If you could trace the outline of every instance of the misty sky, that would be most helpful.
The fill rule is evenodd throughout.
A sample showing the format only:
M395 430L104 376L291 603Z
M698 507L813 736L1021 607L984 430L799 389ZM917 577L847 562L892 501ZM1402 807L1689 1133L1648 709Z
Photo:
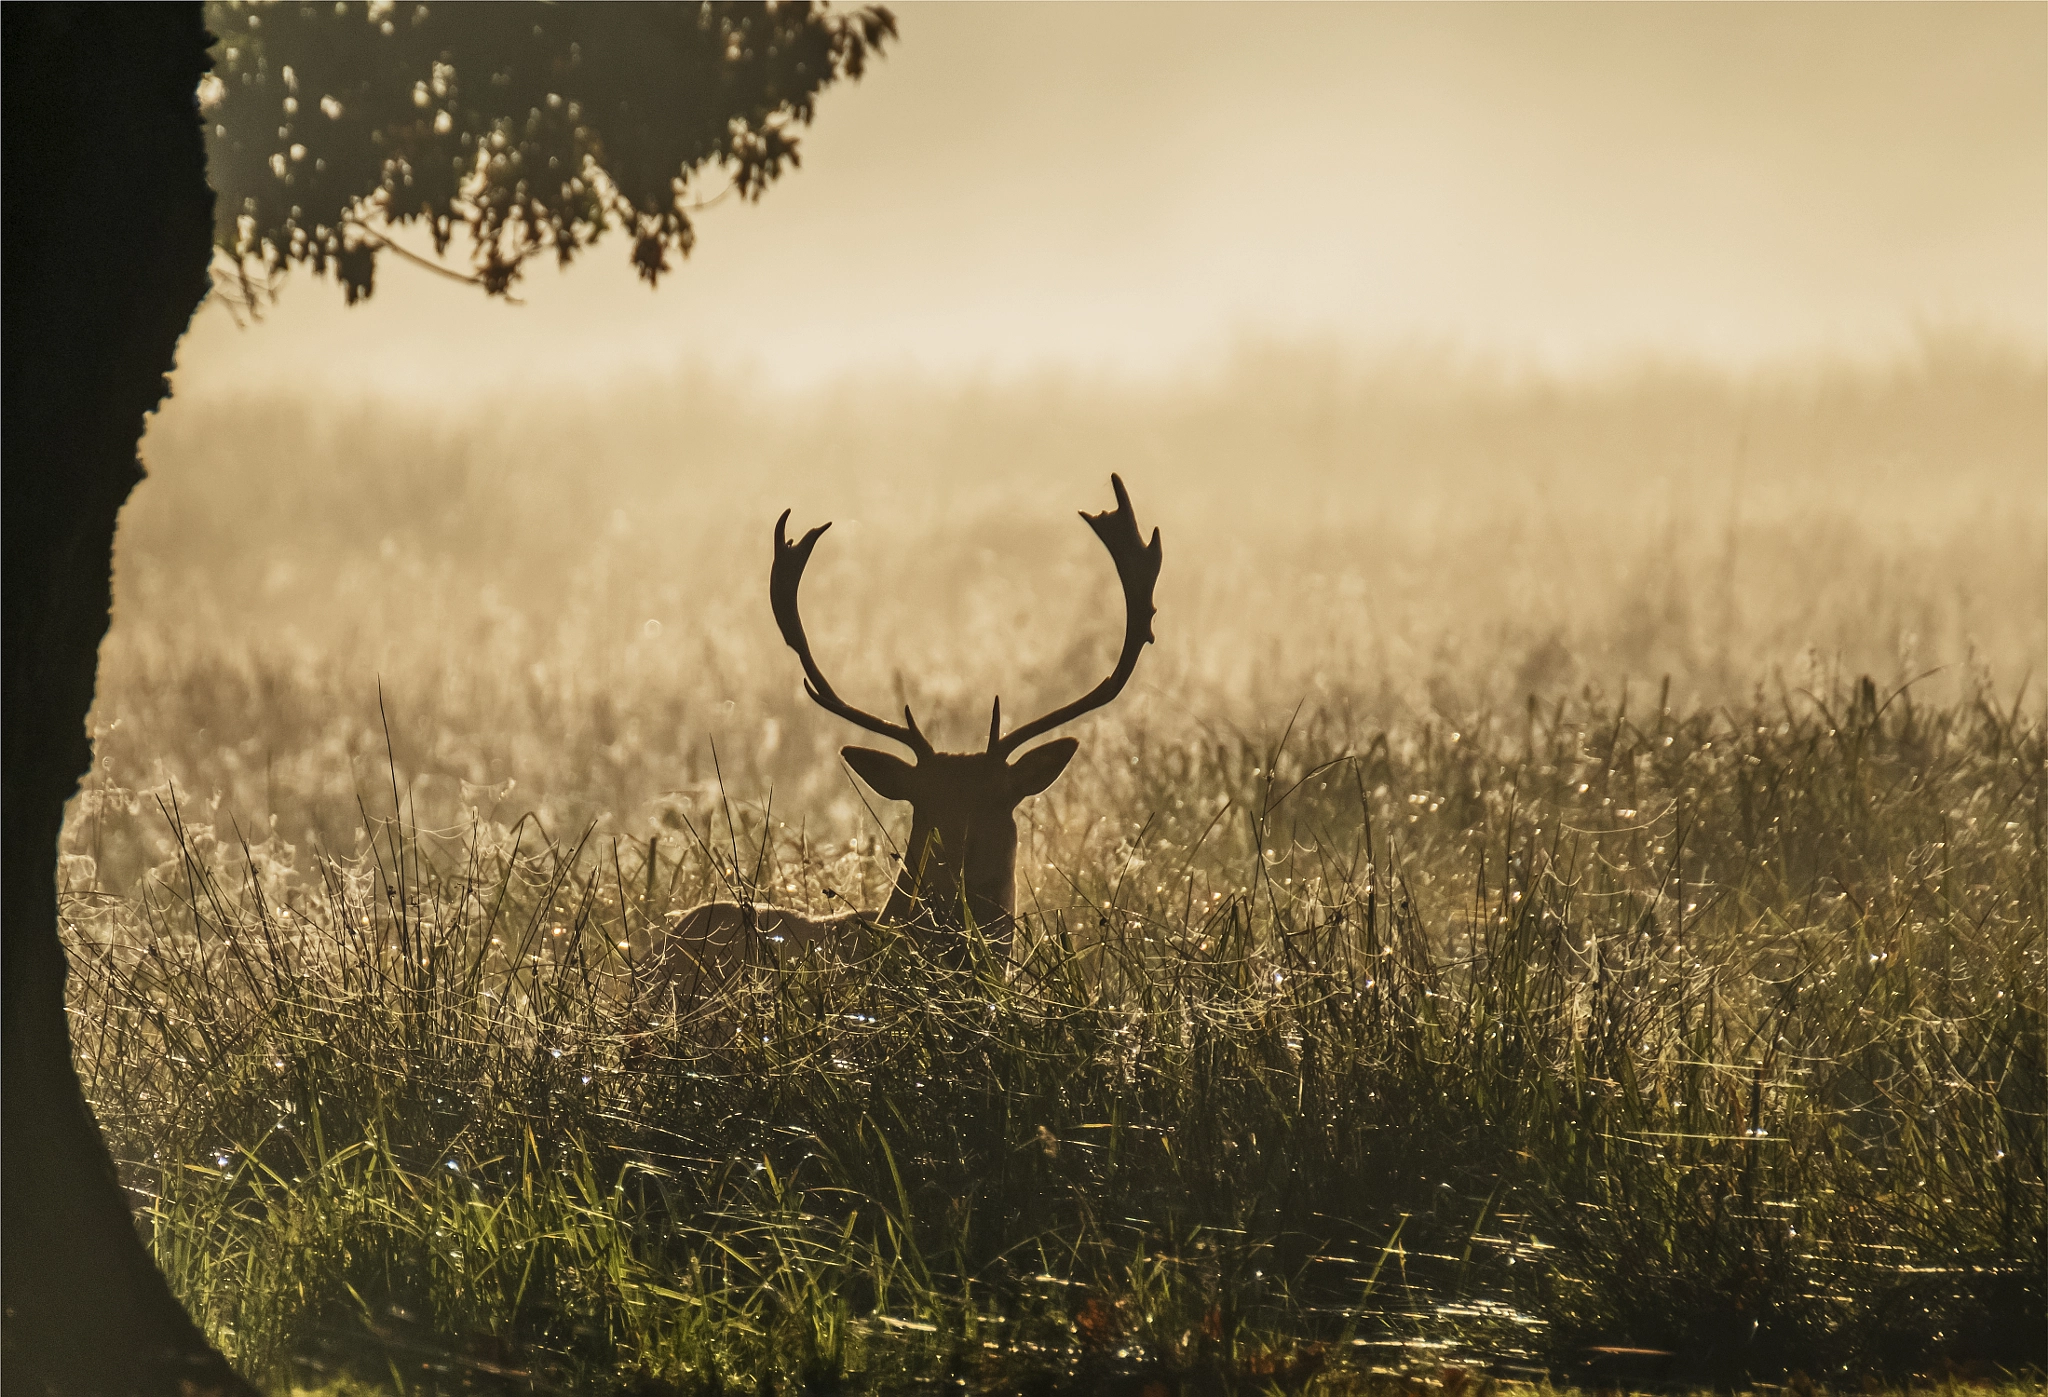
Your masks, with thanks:
M721 206L702 217L698 251L657 294L633 281L622 242L608 241L565 276L537 265L515 309L384 259L371 305L344 311L338 289L299 273L267 324L240 331L217 305L203 311L181 350L180 387L470 394L527 378L603 383L688 362L797 385L856 368L966 374L1054 367L1153 376L1189 367L1247 337L1332 340L1369 352L1425 345L1571 369L1648 351L1741 364L1827 350L1882 354L1926 327L1980 326L2038 349L2048 346L2048 6L1580 6L898 5L902 41L862 84L829 92L803 145L804 166L754 206Z

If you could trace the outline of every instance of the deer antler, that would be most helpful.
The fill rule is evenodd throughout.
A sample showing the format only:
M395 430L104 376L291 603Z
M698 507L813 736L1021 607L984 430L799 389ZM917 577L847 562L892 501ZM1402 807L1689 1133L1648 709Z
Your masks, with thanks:
M794 545L786 539L786 524L791 511L785 510L777 522L770 584L771 606L783 639L798 656L806 676L805 691L821 707L869 731L909 746L920 759L934 755L934 749L918 728L907 704L904 710L905 723L901 726L859 710L839 698L819 669L811 653L799 613L798 592L803 573L818 539L830 526L829 522L811 529Z
M1121 654L1113 672L1085 696L1023 725L1005 737L1001 735L999 700L992 717L988 751L1006 757L1021 744L1115 699L1130 679L1142 648L1154 639L1150 625L1156 610L1153 597L1162 557L1159 532L1155 526L1148 544L1143 541L1127 491L1119 476L1111 475L1117 509L1097 514L1080 513L1113 557L1123 589L1126 609L1126 632Z

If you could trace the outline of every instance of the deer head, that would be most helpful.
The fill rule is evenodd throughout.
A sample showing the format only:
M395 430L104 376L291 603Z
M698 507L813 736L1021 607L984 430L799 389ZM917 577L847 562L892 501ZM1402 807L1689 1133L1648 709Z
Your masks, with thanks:
M1124 592L1126 627L1121 654L1112 673L1086 695L1004 734L999 697L994 701L986 750L970 753L938 753L920 731L907 705L900 725L853 707L839 698L813 659L799 614L798 589L810 554L830 523L813 528L794 544L786 539L787 510L778 521L770 586L772 606L782 637L802 662L807 694L824 709L910 749L912 760L865 747L846 747L841 754L860 778L883 798L911 803L914 821L902 868L881 921L958 931L964 910L983 931L1006 936L1015 913L1016 805L1053 784L1079 747L1074 737L1056 739L1011 758L1023 744L1113 700L1127 684L1143 647L1152 641L1153 594L1162 559L1158 530L1143 542L1125 486L1113 475L1116 510L1082 515L1113 558Z

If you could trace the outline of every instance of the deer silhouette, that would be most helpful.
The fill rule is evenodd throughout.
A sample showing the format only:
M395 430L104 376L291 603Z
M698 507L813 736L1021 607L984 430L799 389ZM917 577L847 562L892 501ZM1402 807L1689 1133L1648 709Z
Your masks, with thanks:
M777 520L770 600L781 636L801 661L807 696L829 712L910 749L912 760L868 747L848 746L840 754L861 780L883 798L912 804L912 829L891 896L879 914L854 909L821 916L764 903L707 902L679 917L659 958L664 980L684 992L702 992L727 978L752 950L767 950L784 959L826 948L857 953L888 928L915 934L941 959L957 965L965 949L968 925L1006 949L1015 918L1016 806L1054 784L1080 745L1073 737L1058 738L1014 756L1024 744L1114 700L1128 684L1144 646L1152 642L1153 595L1162 557L1159 531L1143 540L1124 482L1112 475L1116 509L1082 516L1115 562L1124 597L1126 620L1123 646L1113 672L1082 697L1004 733L999 696L993 704L986 748L981 752L939 753L920 730L907 704L901 725L857 708L840 698L815 661L799 614L798 593L804 570L828 523L813 528L792 544L786 534L789 510Z

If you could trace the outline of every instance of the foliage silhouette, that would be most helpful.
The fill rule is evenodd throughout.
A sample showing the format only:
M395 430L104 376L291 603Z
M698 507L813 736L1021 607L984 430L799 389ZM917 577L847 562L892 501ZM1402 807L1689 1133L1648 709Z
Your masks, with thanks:
M444 5L209 5L217 67L199 88L217 203L215 241L244 300L253 303L294 263L337 278L350 304L373 292L376 261L395 228L422 223L443 255L458 230L467 230L475 281L491 294L506 294L529 259L551 253L562 266L615 227L630 238L637 273L652 285L694 244L693 210L731 193L753 201L799 159L796 129L813 121L818 94L841 76L858 79L896 30L891 13L874 5L841 12L810 4Z

